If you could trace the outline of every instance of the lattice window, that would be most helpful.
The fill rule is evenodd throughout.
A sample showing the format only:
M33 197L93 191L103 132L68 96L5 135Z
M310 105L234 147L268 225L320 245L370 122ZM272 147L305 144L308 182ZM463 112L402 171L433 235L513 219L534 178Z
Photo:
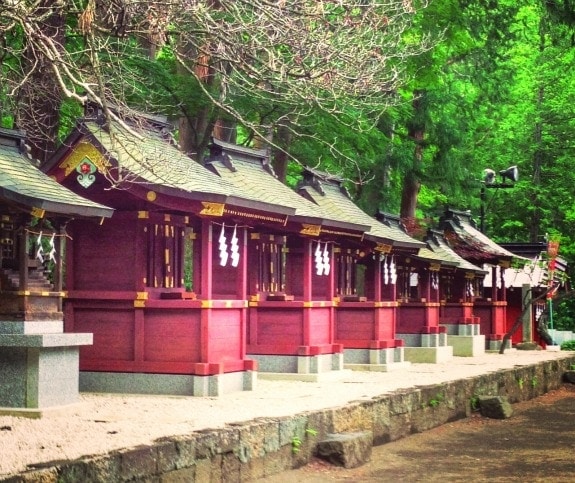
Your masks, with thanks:
M148 239L147 262L147 286L153 288L179 288L183 286L184 280L184 239L185 231L184 227L176 226L165 223L150 223L147 228Z
M252 234L252 239L256 240L255 249L257 261L257 271L255 287L256 291L268 293L277 293L285 291L286 259L286 252L285 248L286 240L285 236L264 235L258 234Z
M342 250L336 249L337 285L337 294L340 296L348 296L357 294L357 269L356 265L357 261L357 256L355 250Z

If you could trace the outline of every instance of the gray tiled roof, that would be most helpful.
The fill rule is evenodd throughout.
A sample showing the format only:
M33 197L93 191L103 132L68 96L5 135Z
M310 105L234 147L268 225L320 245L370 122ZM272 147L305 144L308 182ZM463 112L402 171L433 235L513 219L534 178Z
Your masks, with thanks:
M181 152L179 148L157 130L134 127L131 133L118 123L112 123L108 131L95 122L86 122L85 127L110 155L114 157L122 168L142 180L155 186L171 189L172 195L197 199L222 201L221 196L227 202L237 205L248 205L256 209L277 213L290 213L294 211L284 209L278 199L277 206L263 206L259 197L251 191L242 189L226 179L219 176ZM274 203L273 199L268 203Z
M521 258L496 243L476 228L470 213L452 210L448 210L441 221L441 227L446 235L449 245L462 257L476 263L493 263L497 264L499 259Z
M227 196L234 193L233 186L219 180L214 174L180 151L177 146L173 145L158 132L148 129L144 130L134 127L132 133L117 123L111 123L109 130L104 128L95 122L85 122L84 125L92 136L99 142L109 155L115 158L123 169L142 180L151 184L175 188L188 192L216 194Z
M74 193L53 180L33 165L26 155L22 154L16 146L7 146L0 144L0 197L26 207L42 209L49 213L57 214L108 217L112 216L113 210L103 205L93 202ZM0 134L8 135L7 129Z
M305 185L300 188L300 192L314 201L320 207L331 214L334 217L344 220L367 225L368 229L366 235L376 241L389 244L393 246L414 248L423 247L423 243L411 237L399 228L385 225L366 213L349 198L342 190L338 182L324 180L321 184L324 194L319 193L315 188L309 185Z
M447 242L441 233L432 233L427 236L426 241L430 250L441 256L446 260L450 260L457 264L458 268L468 272L474 272L478 274L485 274L487 272L458 255L447 243Z
M218 145L222 146L230 158L230 162L226 164L223 160L211 158L210 163L213 168L220 176L242 190L251 192L258 200L268 203L280 204L295 209L295 216L303 218L306 222L345 228L360 231L368 230L368 226L360 220L345 219L339 217L308 200L283 183L276 177L271 168L264 167L263 152L256 150L252 150L251 157L246 148L236 153L234 148L227 144L218 141Z

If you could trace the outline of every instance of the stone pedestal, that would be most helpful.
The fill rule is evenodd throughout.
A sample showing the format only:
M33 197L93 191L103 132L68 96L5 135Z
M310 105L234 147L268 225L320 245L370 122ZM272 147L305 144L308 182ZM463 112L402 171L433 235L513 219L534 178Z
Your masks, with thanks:
M0 321L0 414L19 415L29 417L41 417L45 411L76 403L78 402L79 384L79 346L92 344L92 334L63 333L63 323L59 321Z

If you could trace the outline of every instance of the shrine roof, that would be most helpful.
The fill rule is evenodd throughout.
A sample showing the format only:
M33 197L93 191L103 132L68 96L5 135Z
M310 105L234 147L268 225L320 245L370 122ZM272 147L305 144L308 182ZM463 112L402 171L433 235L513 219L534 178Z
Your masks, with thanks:
M465 259L475 263L486 263L496 265L502 260L510 260L513 258L521 258L498 244L478 230L469 212L465 212L447 209L440 221L440 227L443 231L450 247L459 255Z
M211 152L208 163L221 178L226 180L245 191L251 191L261 202L280 204L295 209L295 215L292 217L308 223L354 231L365 232L370 228L363 220L339 217L317 205L302 196L279 180L272 167L266 150L258 150L240 147L214 139L211 148Z
M446 260L454 261L460 269L465 271L483 275L488 272L473 264L456 253L448 244L443 235L443 233L435 231L429 231L426 238L426 242L430 250L439 255Z
M369 226L365 237L374 241L391 245L395 247L419 249L425 246L425 244L411 237L398 227L383 224L365 212L354 203L344 186L341 178L307 168L304 172L304 180L298 190L305 198L309 199L333 216L343 220L350 220Z
M38 169L27 155L24 143L24 133L6 129L0 129L0 198L23 207L40 209L52 214L79 216L110 217L113 213L113 209L91 201L76 194L62 186Z
M185 154L181 152L166 129L148 128L141 124L137 126L123 126L114 121L107 130L95 121L83 123L84 128L90 136L94 138L109 155L114 157L122 168L140 181L152 185L154 189L179 197L232 204L275 213L290 214L294 212L280 203L274 205L272 200L263 204L261 200L248 190L244 190L227 180L220 177Z

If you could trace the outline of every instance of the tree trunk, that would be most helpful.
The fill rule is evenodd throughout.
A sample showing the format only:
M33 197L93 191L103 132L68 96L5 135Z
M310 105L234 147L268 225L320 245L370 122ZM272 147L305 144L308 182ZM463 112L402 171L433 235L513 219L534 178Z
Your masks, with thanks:
M421 167L423 160L423 142L425 134L425 103L423 102L425 93L417 90L414 94L415 97L412 104L414 112L412 120L408 127L408 136L414 143L414 154L412 160L412 164L405 174L403 182L401 199L400 214L401 219L414 221L415 217L417 205L417 200L421 185L418 174L421 172Z
M273 156L272 165L276 174L281 181L285 183L287 175L287 168L289 160L289 157L286 151L292 139L291 131L285 126L281 126L277 129L275 142L285 150L273 149Z

